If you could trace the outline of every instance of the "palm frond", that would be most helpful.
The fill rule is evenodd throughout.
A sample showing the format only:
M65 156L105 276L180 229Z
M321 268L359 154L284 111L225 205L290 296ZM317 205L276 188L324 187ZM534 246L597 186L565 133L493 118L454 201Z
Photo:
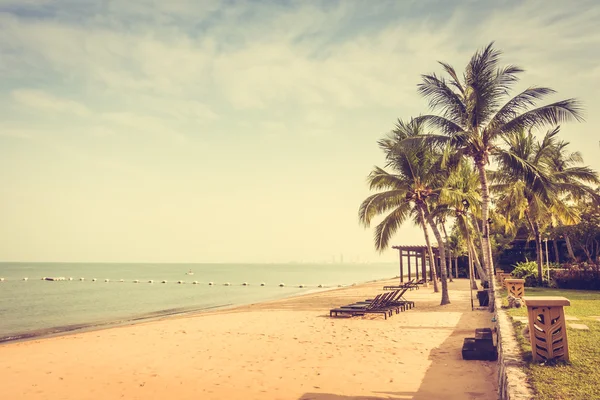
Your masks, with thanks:
M575 99L567 99L537 108L533 109L522 114L507 122L498 128L498 134L506 133L526 129L537 128L546 125L558 125L563 122L574 120L581 122L584 121L582 114L582 105Z
M359 208L359 222L366 227L370 226L372 220L375 216L380 215L392 209L399 207L404 204L408 203L405 197L405 192L401 190L391 190L393 191L382 192L370 196L362 202Z
M459 90L464 97L465 91L453 67L448 64L444 62L438 62L449 75L450 75L451 79L450 84Z
M451 136L457 133L464 131L463 128L454 122L444 117L435 115L422 115L413 119L429 127L440 131L443 135ZM430 136L429 134L423 136Z
M429 75L422 75L422 83L418 85L418 91L424 98L428 99L430 108L440 110L443 116L457 124L464 124L466 117L466 108L460 96L456 93L448 86L443 78L439 78L434 74Z
M408 203L403 203L397 207L394 211L387 215L375 228L374 238L375 248L382 253L387 247L392 236L408 217L410 215L411 205Z

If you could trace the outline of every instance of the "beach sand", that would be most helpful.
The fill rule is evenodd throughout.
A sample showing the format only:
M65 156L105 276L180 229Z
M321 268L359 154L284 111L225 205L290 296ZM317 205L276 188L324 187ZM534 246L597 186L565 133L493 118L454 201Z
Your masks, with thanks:
M172 318L132 325L17 343L0 345L0 397L7 400L28 399L287 399L341 400L348 399L497 399L497 362L461 360L462 338L474 336L475 328L492 327L491 314L485 311L471 311L467 280L457 280L449 284L452 304L439 307L440 294L434 294L432 288L409 291L405 297L416 302L416 308L397 314L386 320L380 315L349 318L329 318L328 309L376 295L387 282L372 283L291 298L191 316Z

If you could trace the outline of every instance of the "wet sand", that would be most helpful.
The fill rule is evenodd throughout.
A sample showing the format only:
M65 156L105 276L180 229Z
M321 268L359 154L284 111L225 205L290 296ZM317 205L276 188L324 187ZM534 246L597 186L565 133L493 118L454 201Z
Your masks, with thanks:
M416 302L416 308L402 312L386 320L380 315L349 318L329 318L328 309L376 295L387 282L378 282L297 297L190 316L176 317L133 325L23 342L0 345L0 378L3 399L283 399L323 400L364 399L497 399L496 362L462 360L460 351L464 337L473 336L475 328L491 327L491 314L485 311L471 311L467 280L456 280L450 284L451 305L439 306L440 295L427 288L407 292L406 298Z

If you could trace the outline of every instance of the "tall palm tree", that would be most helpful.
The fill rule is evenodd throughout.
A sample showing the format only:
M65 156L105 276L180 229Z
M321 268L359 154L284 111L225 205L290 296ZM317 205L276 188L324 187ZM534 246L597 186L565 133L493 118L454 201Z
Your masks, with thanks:
M478 172L481 187L483 227L482 231L484 263L488 276L492 276L492 263L488 221L490 205L490 197L486 167L496 152L498 140L508 134L523 129L535 128L546 125L555 125L568 120L582 120L579 103L574 99L568 99L537 107L537 102L555 91L545 87L530 87L513 97L509 98L509 93L518 80L518 75L524 71L520 67L510 65L503 67L499 66L501 52L494 49L493 42L481 50L476 52L469 62L461 79L453 67L446 63L439 62L448 76L448 80L434 74L422 75L422 82L418 87L420 94L428 100L431 109L439 111L439 115L423 115L416 119L436 129L439 133L427 135L430 142L451 145L459 155L472 159ZM492 287L491 293L490 310L494 309L493 292L494 280L490 279Z
M440 179L440 168L441 154L426 144L399 145L408 136L422 133L422 124L412 121L408 123L399 121L397 127L388 138L379 141L379 145L386 154L386 167L392 169L392 174L381 168L375 167L368 177L369 188L383 191L370 196L364 200L359 209L359 219L361 223L368 227L375 216L388 213L376 227L374 236L376 249L382 251L388 246L390 238L409 217L414 209L419 215L419 219L431 228L438 242L441 267L442 305L450 303L446 278L446 266L444 242L431 213L429 202L432 197L439 195ZM435 271L435 263L430 265Z
M488 282L487 273L483 271L482 267L477 256L473 242L474 235L467 233L471 230L468 217L469 211L467 207L471 207L470 213L472 217L481 210L478 206L481 202L481 197L479 191L478 177L466 160L461 160L448 176L446 184L442 190L440 197L454 215L456 222L459 226L459 230L465 239L468 238L466 245L468 250L472 252L475 263L482 282ZM468 206L465 208L465 201Z

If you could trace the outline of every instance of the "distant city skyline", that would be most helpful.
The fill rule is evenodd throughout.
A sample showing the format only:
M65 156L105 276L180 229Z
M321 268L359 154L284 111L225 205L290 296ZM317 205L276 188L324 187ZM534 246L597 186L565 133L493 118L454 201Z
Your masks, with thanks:
M600 2L585 0L573 3L555 0L474 2L432 0L418 1L183 1L0 0L0 199L0 261L111 262L217 262L280 263L295 260L330 260L343 254L346 262L396 262L398 253L390 249L378 254L373 248L373 230L358 225L358 206L370 193L365 179L374 165L385 166L376 141L392 129L398 117L405 119L427 112L427 104L415 90L422 73L442 72L437 60L447 61L461 71L474 51L493 41L504 52L502 64L516 64L526 69L519 87L548 86L558 91L556 98L577 97L584 103L586 122L562 125L561 136L597 171L600 165L597 128L600 124L600 54L591 50L600 48ZM409 222L397 232L390 244L423 245L423 233Z

